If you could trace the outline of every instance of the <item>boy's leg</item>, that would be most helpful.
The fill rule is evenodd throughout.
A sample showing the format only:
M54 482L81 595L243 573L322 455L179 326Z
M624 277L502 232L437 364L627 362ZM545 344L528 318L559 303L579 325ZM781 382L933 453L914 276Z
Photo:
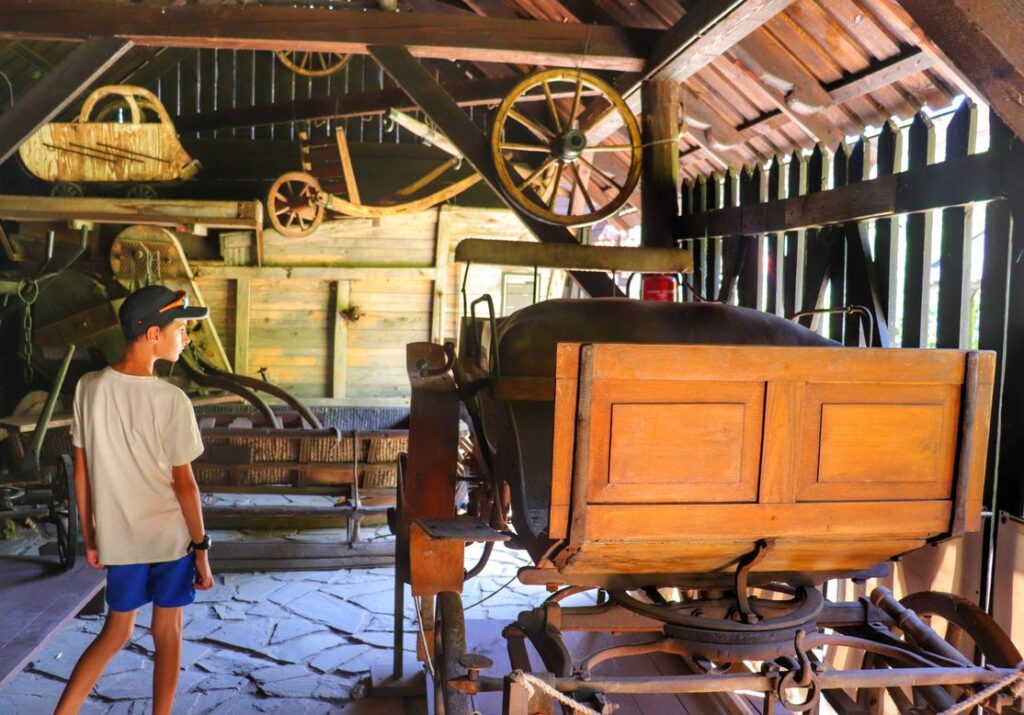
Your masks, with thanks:
M54 714L61 715L77 713L99 678L110 659L122 648L131 635L134 627L136 611L120 611L110 610L103 628L100 633L79 659L66 686Z
M152 632L155 648L155 663L153 679L153 715L169 715L172 708L179 674L182 632L182 607L162 607L154 604L152 620Z

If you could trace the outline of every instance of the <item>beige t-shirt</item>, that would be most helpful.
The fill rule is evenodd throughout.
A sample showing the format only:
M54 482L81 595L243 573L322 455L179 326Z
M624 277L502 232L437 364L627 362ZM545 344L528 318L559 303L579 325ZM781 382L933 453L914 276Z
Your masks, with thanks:
M201 437L190 400L179 388L156 377L127 375L108 367L83 376L76 387L71 435L74 446L84 448L92 498L99 561L105 565L166 562L183 557L191 540L187 526L172 487L171 467L190 463L203 452Z

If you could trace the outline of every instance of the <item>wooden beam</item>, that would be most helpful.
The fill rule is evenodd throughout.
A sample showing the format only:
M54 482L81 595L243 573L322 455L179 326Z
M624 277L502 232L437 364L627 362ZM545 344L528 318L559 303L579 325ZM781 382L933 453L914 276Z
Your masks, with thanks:
M408 112L417 108L400 88L388 88L379 91L342 94L331 96L286 101L250 107L240 107L188 115L174 118L175 126L181 134L226 128L256 126L286 122L306 121L380 115L391 109ZM519 77L487 78L446 85L447 90L460 106L492 105L500 102L519 81Z
M488 139L405 47L370 47L370 54L452 142L457 146L467 160L482 176L484 180L519 217L525 226L542 242L577 244L574 235L565 228L545 223L523 212L505 196L491 156ZM608 275L595 273L572 272L573 277L592 297L622 295Z
M696 73L714 59L752 33L790 4L794 0L700 0L671 28L660 35L652 47L642 71L627 72L617 78L613 84L636 114L641 110L640 86L646 79L668 79L681 83ZM611 116L602 120L597 114L585 115L580 119L583 126L594 126L588 134L596 142L618 129L620 124Z
M347 393L347 362L348 320L341 313L350 307L350 288L351 284L349 280L337 280L332 282L331 287L333 302L330 320L331 328L330 344L331 348L331 381L330 396L335 399L345 398Z
M261 232L263 220L262 204L258 201L147 200L143 199L39 197L0 195L0 218L16 221L58 221L124 224L140 224L187 228L201 226L221 228L246 228Z
M902 7L980 93L984 99L1018 137L1024 138L1024 54L1021 48L1020 33L1024 31L1024 6L1017 0L988 0L982 3L975 0L901 0Z
M159 8L118 6L79 0L5 0L0 39L72 40L91 35L110 35L148 46L222 48L268 50L328 51L365 54L371 45L407 46L413 56L493 62L506 62L640 72L646 62L647 49L655 43L661 32L607 26L478 17L474 15L435 15L415 13L354 12L304 8L258 6L198 5Z
M673 222L678 213L679 160L678 141L680 104L679 100L680 84L671 80L652 80L644 83L642 91L643 110L642 115L643 144L641 194L641 244L646 247L669 247L673 245L672 238Z
M39 128L51 120L79 97L97 77L110 67L131 48L132 43L123 39L100 36L88 40L77 47L18 100L17 105L0 115L0 164L9 159L21 144ZM6 21L6 13L0 23Z
M917 47L904 47L898 54L877 63L873 63L860 72L852 74L826 86L831 102L836 104L848 101L888 86L905 78L929 69L934 65L936 59Z
M234 372L241 375L247 375L249 358L250 298L250 278L246 276L240 276L234 279L235 285L235 315Z
M280 281L294 280L303 281L391 280L406 281L434 280L436 273L432 266L418 267L394 266L267 266L231 266L212 261L190 261L190 265L196 277L213 277L232 280L249 279L266 279Z
M859 221L906 213L913 213L1001 198L1024 191L1024 162L1014 155L986 152L834 189L829 191L751 206L731 207L678 218L674 235L676 239L701 238L708 236L732 236L794 230L850 221Z

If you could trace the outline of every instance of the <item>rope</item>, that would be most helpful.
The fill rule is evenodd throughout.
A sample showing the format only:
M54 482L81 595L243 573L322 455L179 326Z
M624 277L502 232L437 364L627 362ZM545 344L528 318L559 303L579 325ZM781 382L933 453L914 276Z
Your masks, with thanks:
M541 679L517 669L510 674L510 680L523 685L527 689L528 695L532 696L535 689L543 692L574 711L588 715L601 715L600 712L578 702L562 693Z
M434 671L430 656L430 652L420 616L422 605L422 597L413 596L416 614L416 621L425 659L427 670L433 680L434 677ZM400 614L396 614L396 619L403 616Z
M513 576L512 578L499 588L494 591L487 596L472 604L464 608L464 611L471 609L485 602L512 584L519 576Z
M939 715L959 715L983 703L1006 687L1013 686L1014 695L1019 697L1024 689L1024 661L1018 665L1017 671L994 683L967 700L963 701L944 711Z

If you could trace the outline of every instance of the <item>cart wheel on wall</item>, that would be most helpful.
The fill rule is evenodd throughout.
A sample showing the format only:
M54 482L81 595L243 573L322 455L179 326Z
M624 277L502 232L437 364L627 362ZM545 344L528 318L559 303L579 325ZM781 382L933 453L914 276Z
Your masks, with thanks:
M524 79L509 93L498 108L491 134L492 159L497 169L503 192L522 210L545 222L569 227L589 225L610 217L620 210L633 193L640 176L641 154L641 134L634 115L619 94L608 84L594 75L576 70L555 69L536 73ZM622 127L610 133L597 124ZM542 108L532 114L525 114L527 105Z
M126 191L126 197L132 199L154 200L159 198L159 194L155 188L147 184L134 184Z
M66 454L61 454L61 466L54 475L50 511L50 515L56 525L58 555L61 563L65 570L73 568L77 554L78 526L77 507L74 483L74 466L71 457Z
M472 711L468 695L446 684L450 679L464 676L467 671L459 662L466 650L465 641L465 624L463 607L460 593L448 591L437 594L434 632L435 636L434 686L435 712L444 715L468 715Z
M288 68L299 75L311 77L324 77L335 73L342 69L350 60L353 55L333 52L316 52L281 50L276 53L279 60Z
M82 188L79 184L72 182L59 181L51 187L50 195L54 197L65 197L76 198L84 196L84 192Z
M298 238L308 236L318 228L324 219L325 209L316 199L321 187L316 178L304 172L288 172L279 177L273 184L268 194L267 206L271 223L278 232L287 237Z

